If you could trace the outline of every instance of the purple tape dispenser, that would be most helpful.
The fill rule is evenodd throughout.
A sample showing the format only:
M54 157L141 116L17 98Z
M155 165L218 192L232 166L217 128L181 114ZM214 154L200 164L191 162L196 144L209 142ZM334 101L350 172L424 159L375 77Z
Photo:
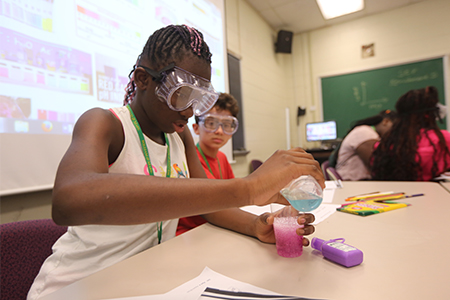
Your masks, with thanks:
M363 252L360 250L354 247L344 243L345 239L341 238L325 241L321 239L314 237L311 242L312 248L317 250L321 252L324 257L332 261L347 267L352 267L361 264L363 260Z

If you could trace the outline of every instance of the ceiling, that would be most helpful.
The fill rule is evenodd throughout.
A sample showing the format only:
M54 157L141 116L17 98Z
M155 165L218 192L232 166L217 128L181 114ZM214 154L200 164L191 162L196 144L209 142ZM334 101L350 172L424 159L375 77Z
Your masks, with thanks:
M350 14L340 17L328 20L324 19L321 13L318 5L315 0L246 0L271 26L275 30L284 30L291 31L295 34L345 22L351 20L391 10L404 6L428 0L365 0L365 6L363 10L355 13Z

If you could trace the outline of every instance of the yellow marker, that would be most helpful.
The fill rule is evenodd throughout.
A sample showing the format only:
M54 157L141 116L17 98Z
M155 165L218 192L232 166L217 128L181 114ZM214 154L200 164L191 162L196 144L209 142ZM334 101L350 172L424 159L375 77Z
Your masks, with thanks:
M391 191L387 192L386 192L371 194L369 194L357 196L346 198L345 202L346 201L355 201L362 200L373 197L384 196L396 194L398 193Z

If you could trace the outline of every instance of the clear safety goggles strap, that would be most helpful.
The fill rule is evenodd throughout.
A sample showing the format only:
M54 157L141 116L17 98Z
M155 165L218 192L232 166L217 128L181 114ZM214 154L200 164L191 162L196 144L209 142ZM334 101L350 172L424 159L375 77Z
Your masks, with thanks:
M173 63L170 64L162 69L163 70L157 71L153 70L147 67L140 65L136 66L143 68L147 73L151 75L154 81L159 82L164 81L166 76L167 76L167 71L172 69L175 68L175 64Z

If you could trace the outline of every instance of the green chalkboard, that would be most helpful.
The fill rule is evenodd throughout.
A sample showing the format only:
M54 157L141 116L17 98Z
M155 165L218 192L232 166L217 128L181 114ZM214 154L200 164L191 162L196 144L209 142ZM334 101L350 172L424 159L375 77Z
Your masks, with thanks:
M338 137L341 138L345 135L354 121L374 115L384 109L395 109L395 104L398 98L409 90L421 88L428 86L435 86L439 92L439 101L445 105L444 72L444 63L443 58L436 58L417 62L381 68L377 69L321 78L321 84L323 111L324 120L336 120L338 128ZM446 120L444 120L444 124L440 124L441 128L446 129Z

